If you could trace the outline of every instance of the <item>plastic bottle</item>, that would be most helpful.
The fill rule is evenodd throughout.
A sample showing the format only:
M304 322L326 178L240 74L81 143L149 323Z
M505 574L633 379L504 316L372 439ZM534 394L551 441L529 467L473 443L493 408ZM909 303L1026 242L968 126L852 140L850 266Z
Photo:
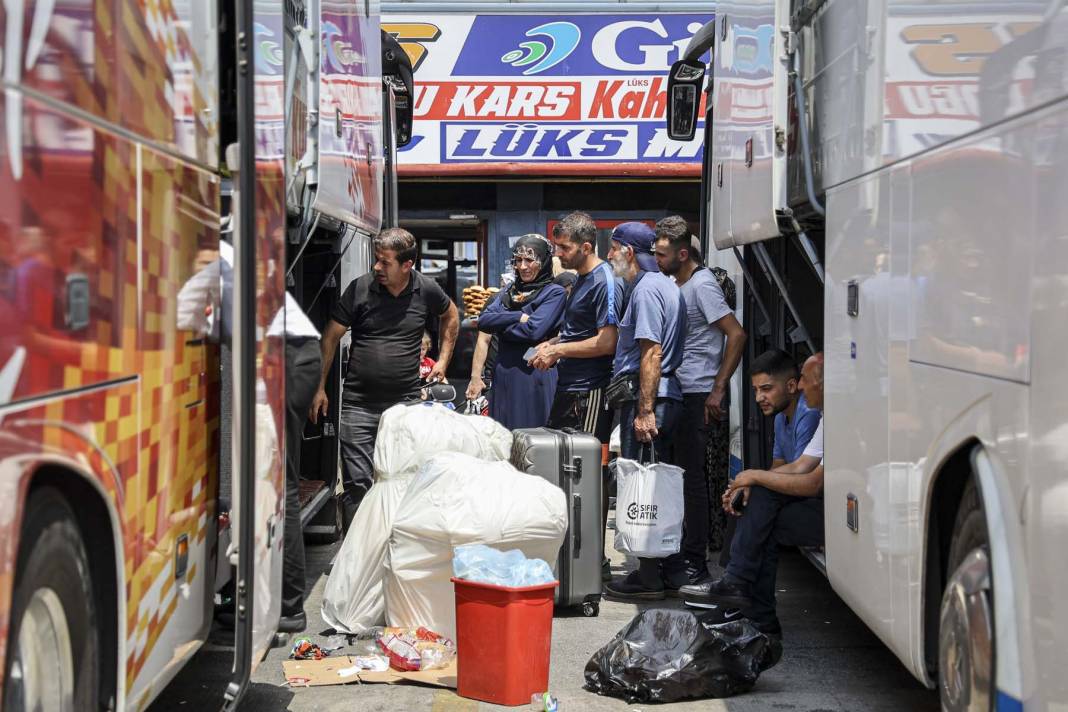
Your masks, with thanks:
M548 692L532 694L530 708L534 712L557 712L559 708L558 699L554 697Z

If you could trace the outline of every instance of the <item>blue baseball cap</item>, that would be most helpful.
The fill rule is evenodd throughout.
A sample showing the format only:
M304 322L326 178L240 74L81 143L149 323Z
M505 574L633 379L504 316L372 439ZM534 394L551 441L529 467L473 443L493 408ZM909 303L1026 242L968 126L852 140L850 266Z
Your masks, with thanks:
M611 236L612 240L633 249L639 266L642 270L654 272L659 270L653 251L655 240L655 232L653 228L644 223L635 221L622 223L614 228Z

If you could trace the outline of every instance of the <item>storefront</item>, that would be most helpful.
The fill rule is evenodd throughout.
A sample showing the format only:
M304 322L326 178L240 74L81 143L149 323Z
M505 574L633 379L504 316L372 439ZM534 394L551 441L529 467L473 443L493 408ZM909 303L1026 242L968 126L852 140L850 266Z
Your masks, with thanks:
M390 3L383 18L383 28L396 36L416 68L413 141L399 154L401 223L420 239L420 270L435 277L459 304L463 288L476 284L495 287L509 268L510 247L515 238L526 233L551 234L552 225L566 213L580 209L594 216L600 230L598 249L605 256L611 228L629 219L652 222L676 212L698 222L701 140L683 144L667 139L665 125L667 72L695 32L713 16L695 13L596 12L565 14L389 14L389 10L404 10L407 3ZM460 379L469 375L474 333L464 330L450 375Z

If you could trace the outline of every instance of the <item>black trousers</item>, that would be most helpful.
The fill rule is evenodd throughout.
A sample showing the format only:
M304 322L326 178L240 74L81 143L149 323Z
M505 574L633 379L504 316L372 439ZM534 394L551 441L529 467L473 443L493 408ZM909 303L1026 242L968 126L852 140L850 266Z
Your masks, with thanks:
M750 491L748 505L736 524L727 572L750 583L752 587L753 606L744 614L760 626L768 626L778 622L775 611L775 585L780 545L799 546L816 546L824 544L824 514L822 498L805 498L786 495L755 485Z
M302 435L310 406L318 387L321 371L321 353L318 339L307 339L300 342L286 342L286 407L285 440L286 473L282 600L281 615L286 616L297 615L303 611L305 576L305 557L299 495Z

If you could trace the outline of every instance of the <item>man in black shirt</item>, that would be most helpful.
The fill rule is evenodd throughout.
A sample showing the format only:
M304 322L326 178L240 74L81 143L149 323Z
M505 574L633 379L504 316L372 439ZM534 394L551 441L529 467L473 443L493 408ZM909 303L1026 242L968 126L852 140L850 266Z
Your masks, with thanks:
M318 389L309 414L314 423L321 413L326 415L329 401L324 387L338 343L348 328L352 329L352 341L342 400L340 438L345 492L342 499L346 531L364 495L373 482L373 450L381 413L395 404L419 398L419 367L421 340L431 321L440 318L439 357L428 379L443 381L458 334L459 320L456 306L434 281L413 270L417 251L414 237L404 229L388 228L374 240L376 262L372 271L354 280L345 291L335 309L321 339L323 367Z

